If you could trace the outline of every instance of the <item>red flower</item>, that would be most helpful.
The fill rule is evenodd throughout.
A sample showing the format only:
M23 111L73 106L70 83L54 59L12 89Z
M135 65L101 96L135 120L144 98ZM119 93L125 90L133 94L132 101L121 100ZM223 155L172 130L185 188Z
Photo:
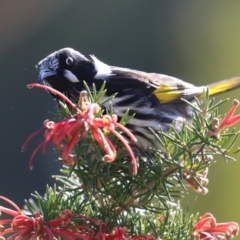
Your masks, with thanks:
M72 154L74 148L80 139L84 139L91 134L94 139L105 152L107 154L103 157L103 161L110 162L114 161L117 155L116 148L110 140L104 133L109 132L119 139L131 156L133 168L133 174L137 174L137 166L134 154L127 141L116 129L117 128L124 132L129 137L131 141L137 141L131 132L124 126L117 122L117 115L105 115L101 117L97 117L100 113L101 109L99 105L95 103L86 102L85 99L86 92L81 92L79 102L80 109L61 93L47 86L38 84L32 84L28 87L37 87L46 89L62 98L69 106L75 110L75 114L71 118L64 119L57 123L47 120L44 123L44 127L31 135L25 142L22 149L25 150L29 141L36 135L45 130L45 139L34 151L30 159L29 165L32 168L33 159L38 150L42 149L43 154L46 152L46 146L49 141L52 141L56 149L62 150L62 159L65 164L71 164L77 161L78 159L76 155Z
M205 213L204 215L200 217L200 219L194 227L193 237L197 240L203 240L224 239L231 239L235 236L238 235L239 230L239 226L237 223L233 222L221 223L217 223L216 220L213 215L209 213ZM223 237L225 238L220 238Z
M240 121L240 114L239 114L235 116L232 115L234 114L236 110L239 105L239 101L235 99L233 102L233 104L231 108L224 118L221 123L220 128L221 129L231 126L235 125L236 123Z
M105 233L99 232L97 238L97 240L157 240L157 239L151 236L145 235L141 235L130 237L129 236L127 233L127 231L126 227L118 227L120 226L113 228L112 232L110 233Z
M46 222L40 212L36 212L33 216L28 216L23 214L19 207L10 200L0 195L0 198L10 204L14 209L14 210L0 206L0 213L3 212L14 217L12 219L0 220L0 236L12 234L7 240L20 239L40 239L52 240L56 237L58 237L69 240L77 239L90 240L129 240L155 240L155 238L146 235L142 235L130 237L128 236L126 227L114 227L112 231L110 232L107 225L103 222L98 221L90 217L86 216L82 214L73 214L70 210L66 209L61 212L57 217ZM75 225L74 222L79 222L80 220L86 222L81 225ZM98 226L99 230L94 229L92 225ZM6 225L10 225L10 227L5 229Z
M220 123L219 119L215 118L213 124L212 129L208 131L208 135L211 137L214 137L219 138L220 131L221 131L226 128L234 125L238 122L240 121L240 114L233 116L233 115L238 107L239 105L239 101L235 99L233 102L233 104L229 111L226 115L224 119Z
M14 219L0 220L0 236L2 236L13 233L8 239L10 240L15 239L36 239L40 238L43 239L52 240L56 237L60 237L69 240L78 239L93 240L96 235L93 228L91 227L89 223L99 226L99 234L104 235L103 231L109 232L107 225L94 219L81 214L73 214L70 210L66 209L59 214L59 216L49 221L44 221L43 217L40 212L36 212L32 217L24 215L21 211L13 202L6 198L0 195L0 199L1 199L9 203L16 210L14 210L0 206L0 211L13 216ZM74 225L71 218L72 218L76 221L83 220L88 223L84 225ZM12 225L9 228L5 229L4 225Z
M124 227L117 227L113 228L113 229L111 233L104 233L100 231L97 235L97 240L128 240L129 238L129 237L126 231L127 229Z

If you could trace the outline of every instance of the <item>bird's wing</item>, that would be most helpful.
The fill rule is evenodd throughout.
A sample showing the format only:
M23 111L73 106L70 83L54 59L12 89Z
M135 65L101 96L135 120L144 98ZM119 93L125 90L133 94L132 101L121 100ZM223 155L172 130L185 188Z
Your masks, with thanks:
M167 103L180 100L182 98L189 100L193 99L194 97L202 94L205 87L197 87L192 84L183 81L177 78L162 74L150 73L135 70L124 68L115 67L111 67L112 72L117 79L117 76L126 77L140 81L146 83L146 87L152 88L153 89L152 93L158 98L161 103Z

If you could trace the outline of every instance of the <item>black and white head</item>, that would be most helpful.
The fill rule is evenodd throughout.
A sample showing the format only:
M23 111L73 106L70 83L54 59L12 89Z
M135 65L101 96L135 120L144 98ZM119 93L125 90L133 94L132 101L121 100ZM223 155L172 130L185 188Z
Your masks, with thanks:
M83 88L83 80L91 84L94 80L107 78L111 75L111 71L110 67L99 60L94 56L90 55L91 59L90 60L80 53L71 48L64 48L51 54L39 62L36 67L39 72L39 80L45 84L50 86L64 94L76 103L78 100L79 93Z

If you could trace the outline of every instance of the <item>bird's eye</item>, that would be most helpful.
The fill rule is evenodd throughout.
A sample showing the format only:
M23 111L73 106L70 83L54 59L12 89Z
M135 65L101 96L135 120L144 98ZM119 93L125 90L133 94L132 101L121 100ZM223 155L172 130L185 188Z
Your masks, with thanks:
M66 63L67 65L71 65L73 62L73 58L69 57L66 58Z

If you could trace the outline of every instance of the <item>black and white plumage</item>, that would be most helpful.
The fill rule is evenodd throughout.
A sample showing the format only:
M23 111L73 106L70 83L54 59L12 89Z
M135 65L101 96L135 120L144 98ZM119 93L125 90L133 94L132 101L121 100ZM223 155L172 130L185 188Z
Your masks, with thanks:
M64 48L51 54L38 63L37 68L39 72L39 81L50 86L66 95L70 99L74 102L77 102L79 98L79 92L84 89L83 80L91 87L94 82L98 90L106 80L106 97L116 93L118 94L112 101L113 106L120 118L128 108L130 115L135 114L134 118L129 122L128 127L138 139L137 146L140 149L145 149L150 146L153 146L155 141L153 135L149 129L149 127L158 132L160 125L165 132L173 121L175 128L179 131L184 120L190 121L192 113L190 106L181 100L183 98L191 101L196 96L200 96L206 87L197 87L191 84L176 78L162 74L150 73L124 68L110 66L102 62L92 55L88 58L71 48ZM240 83L239 77L238 78L220 82L210 85L210 94L213 95L239 87Z

